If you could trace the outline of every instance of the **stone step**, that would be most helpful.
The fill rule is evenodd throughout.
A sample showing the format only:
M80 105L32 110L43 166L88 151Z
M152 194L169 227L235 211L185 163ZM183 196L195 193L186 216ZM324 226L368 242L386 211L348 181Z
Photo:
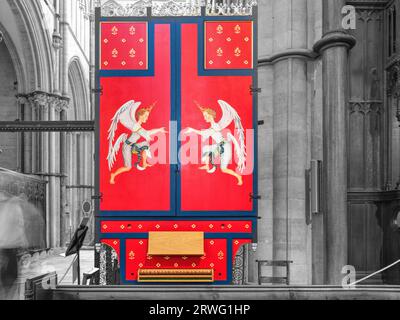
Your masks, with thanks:
M65 300L69 299L76 300L211 300L324 300L400 300L400 286L361 286L354 289L345 289L341 287L331 286L109 286L105 287L95 286L58 286L57 289L50 291L47 297L54 300Z

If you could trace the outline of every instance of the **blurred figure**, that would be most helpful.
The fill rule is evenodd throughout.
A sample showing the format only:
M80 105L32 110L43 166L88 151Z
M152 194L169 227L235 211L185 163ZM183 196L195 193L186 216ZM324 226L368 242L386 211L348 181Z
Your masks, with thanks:
M16 197L0 191L0 300L10 300L17 299L18 288L16 283L18 276L18 253L24 250L32 248L43 248L44 244L43 233L44 223L39 211L22 196Z

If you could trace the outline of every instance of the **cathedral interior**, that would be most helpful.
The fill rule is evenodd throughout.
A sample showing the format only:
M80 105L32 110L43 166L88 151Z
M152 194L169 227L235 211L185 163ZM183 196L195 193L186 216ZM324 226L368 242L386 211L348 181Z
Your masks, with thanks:
M269 259L293 261L291 278L293 284L337 284L341 282L341 270L344 265L354 266L359 279L400 259L400 18L400 0L365 1L319 0L258 0L259 85L263 91L259 94L259 119L264 123L259 129L259 181L260 190L258 243L246 251L246 282L257 283L257 260ZM87 0L3 0L0 6L0 121L18 122L25 121L95 121L95 62L94 9L101 1ZM95 180L95 137L93 132L8 132L3 127L0 131L0 190L17 196L23 194L40 209L46 226L44 235L46 248L61 248L67 245L83 216L82 203L93 201ZM311 160L321 160L323 164L322 208L318 212L310 213L307 178ZM396 266L368 280L372 284L400 284L400 267ZM343 15L342 7L354 6L356 26L341 32ZM93 219L85 245L95 246ZM100 3L111 5L113 0Z

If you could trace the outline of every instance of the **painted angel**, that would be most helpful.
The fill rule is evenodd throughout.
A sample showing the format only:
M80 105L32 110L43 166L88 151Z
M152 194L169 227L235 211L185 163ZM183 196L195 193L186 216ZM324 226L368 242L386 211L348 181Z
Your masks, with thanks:
M136 102L132 100L124 104L116 113L112 120L112 123L108 132L109 150L107 158L110 173L116 161L116 159L122 144L122 153L124 162L124 166L120 168L111 174L110 184L115 184L115 178L124 173L128 172L132 169L133 155L137 155L137 160L134 165L138 170L143 171L152 166L146 161L152 157L150 149L150 144L156 134L163 133L167 133L166 129L164 128L149 130L144 129L142 125L146 123L156 103L146 108L140 108L142 102ZM120 123L126 128L131 131L131 134L124 133L119 136L114 144L115 135L119 124Z
M205 166L200 167L199 170L204 170L211 174L216 172L217 167L215 163L216 158L219 157L221 171L236 178L239 186L243 186L243 180L242 175L245 168L246 156L245 138L244 129L241 122L241 119L237 112L233 107L223 100L218 100L219 105L222 110L222 119L218 122L216 122L217 113L213 109L204 107L195 102L195 103L203 114L205 121L210 124L210 128L205 130L197 130L192 128L188 128L185 133L188 134L195 133L201 136L204 142L211 137L213 141L213 144L204 146L202 150L202 161ZM233 156L233 145L234 145L238 161L237 168L237 172L228 168ZM224 136L223 131L229 127L232 123L234 122L236 131L238 135L238 139L229 132Z

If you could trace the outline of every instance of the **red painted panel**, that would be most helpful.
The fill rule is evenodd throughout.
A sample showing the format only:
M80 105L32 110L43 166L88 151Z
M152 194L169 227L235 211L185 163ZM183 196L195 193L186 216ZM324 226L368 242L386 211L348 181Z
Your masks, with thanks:
M130 155L132 169L115 178L115 184L111 184L111 174L127 165L124 156L124 141L117 143L122 134L132 135L137 129L129 129L119 122L113 142L117 151L115 161L110 171L108 157L110 149L109 142L109 130L112 124L112 119L118 115L117 111L130 100L142 103L134 117L136 122L139 117L139 113L142 108L149 108L154 102L158 102L151 111L147 122L142 124L142 128L148 131L165 127L168 131L169 126L171 103L170 78L171 74L170 57L170 25L156 25L155 30L156 45L155 50L155 77L126 77L102 78L103 93L100 102L100 190L103 194L103 200L100 205L101 211L170 211L170 183L169 148L169 134L159 134L154 136L154 141L148 141L152 157L146 160L153 167L148 167L143 171L134 165L139 159L138 154L130 154L128 149L128 160ZM145 139L141 136L137 143L146 143ZM144 167L143 157L138 166ZM139 153L144 156L146 150Z
M101 69L106 70L146 70L148 67L148 35L147 22L131 22L127 23L101 22Z
M205 68L208 69L253 69L253 26L252 22L246 21L233 21L231 22L205 22Z
M103 243L113 248L116 252L119 258L120 258L120 240L116 239L104 239L100 242Z
M148 239L128 239L126 242L126 280L131 281L137 281L138 269L144 268L149 269L214 269L216 281L222 281L227 280L227 239L206 239L204 243L205 247L205 256L199 257L191 257L179 256L175 257L147 256L148 244Z
M252 233L252 221L101 221L101 232L105 234L118 233L144 233L152 231L193 231L213 233Z
M182 30L182 110L181 115L182 127L186 134L188 128L203 130L210 128L210 123L206 122L204 111L200 111L195 101L205 108L212 109L211 113L215 112L215 122L218 123L222 117L222 108L218 101L223 100L238 114L242 126L245 130L246 166L243 172L237 170L238 159L236 152L241 150L231 143L231 150L234 160L227 169L242 175L243 185L239 186L237 178L229 174L222 172L220 164L215 172L211 174L205 170L198 170L202 165L202 154L207 150L201 146L202 142L198 134L193 133L183 136L181 155L182 165L181 183L182 187L181 204L182 211L252 211L252 202L249 195L253 192L253 159L254 151L253 122L253 96L249 93L252 82L252 76L198 76L197 62L198 56L198 45L197 41L198 29L197 24L182 24ZM228 141L228 131L235 135L235 140L239 140L236 122L234 120L223 132L224 139ZM217 143L212 139L206 139L203 144L210 145ZM227 144L225 145L225 155L229 156ZM221 162L221 157L216 156L215 162ZM189 147L188 141L192 142Z

